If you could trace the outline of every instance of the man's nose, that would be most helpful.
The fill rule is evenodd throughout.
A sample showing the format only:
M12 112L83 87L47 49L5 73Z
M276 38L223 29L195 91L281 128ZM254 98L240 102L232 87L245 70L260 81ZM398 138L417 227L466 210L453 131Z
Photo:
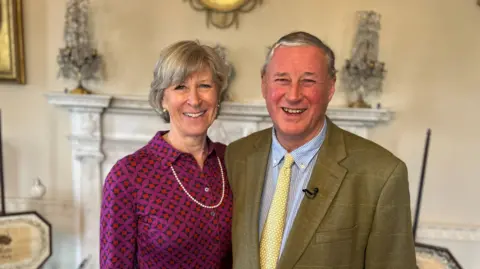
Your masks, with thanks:
M286 99L289 101L293 101L292 102L300 100L302 95L301 90L301 88L298 83L293 83L289 89L286 95Z

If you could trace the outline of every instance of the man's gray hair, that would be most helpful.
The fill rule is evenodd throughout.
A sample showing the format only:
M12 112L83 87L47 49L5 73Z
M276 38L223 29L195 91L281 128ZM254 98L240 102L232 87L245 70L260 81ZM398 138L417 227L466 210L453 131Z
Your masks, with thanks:
M282 37L277 41L270 47L268 52L263 67L262 65L261 75L264 76L267 68L276 49L281 46L314 46L320 48L324 52L327 59L327 68L330 78L335 79L337 72L335 68L335 56L333 50L321 40L315 36L306 32L299 31L290 33Z
M229 67L224 60L212 47L201 44L197 41L186 40L177 42L167 47L161 51L159 58L155 66L149 94L149 103L161 116L167 123L170 122L170 116L168 112L163 110L162 103L165 89L173 85L183 83L188 77L194 73L202 71L206 68L212 72L212 77L218 91L219 103L223 101L228 84Z

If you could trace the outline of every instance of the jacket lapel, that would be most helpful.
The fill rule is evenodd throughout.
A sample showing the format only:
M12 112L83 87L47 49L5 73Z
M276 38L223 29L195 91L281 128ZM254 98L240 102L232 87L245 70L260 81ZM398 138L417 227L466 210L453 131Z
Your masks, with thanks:
M303 198L292 227L283 252L278 265L278 269L289 269L293 268L305 250L314 235L316 230L322 221L335 196L338 191L347 171L338 163L347 156L343 139L343 135L339 128L335 125L327 118L327 132L325 140L318 154L317 160L308 184L308 189L318 188L319 192L315 198L311 199Z
M247 229L245 236L246 244L244 245L248 248L249 254L249 261L252 262L245 267L248 268L260 268L259 251L259 214L265 176L271 145L271 127L270 129L265 130L263 135L254 143L255 153L249 156L246 163L246 176L245 180L250 183L247 186L245 198L246 204L250 206L246 209L248 218Z

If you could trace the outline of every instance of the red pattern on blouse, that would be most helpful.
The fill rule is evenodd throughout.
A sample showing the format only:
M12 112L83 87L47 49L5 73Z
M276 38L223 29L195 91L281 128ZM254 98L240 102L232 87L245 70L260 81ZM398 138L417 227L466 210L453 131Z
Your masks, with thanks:
M100 223L100 269L193 268L209 268L232 269L231 244L232 194L229 186L223 158L225 145L208 141L208 155L202 171L191 154L183 153L175 149L163 139L164 132L158 132L146 146L116 162L107 176L104 184ZM179 179L192 196L205 205L215 205L221 200L222 182L217 156L220 158L224 172L225 184L225 196L221 205L214 209L207 209L198 205L188 197L176 180L170 168L172 164Z

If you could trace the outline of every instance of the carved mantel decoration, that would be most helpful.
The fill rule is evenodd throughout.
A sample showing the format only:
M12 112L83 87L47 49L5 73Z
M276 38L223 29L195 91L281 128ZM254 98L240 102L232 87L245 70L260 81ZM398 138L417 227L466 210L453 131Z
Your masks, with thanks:
M199 11L206 11L206 18L207 28L211 25L217 28L221 29L225 29L230 27L234 25L237 29L239 26L239 13L247 13L251 11L258 5L262 5L262 0L183 0L188 1L193 9Z

